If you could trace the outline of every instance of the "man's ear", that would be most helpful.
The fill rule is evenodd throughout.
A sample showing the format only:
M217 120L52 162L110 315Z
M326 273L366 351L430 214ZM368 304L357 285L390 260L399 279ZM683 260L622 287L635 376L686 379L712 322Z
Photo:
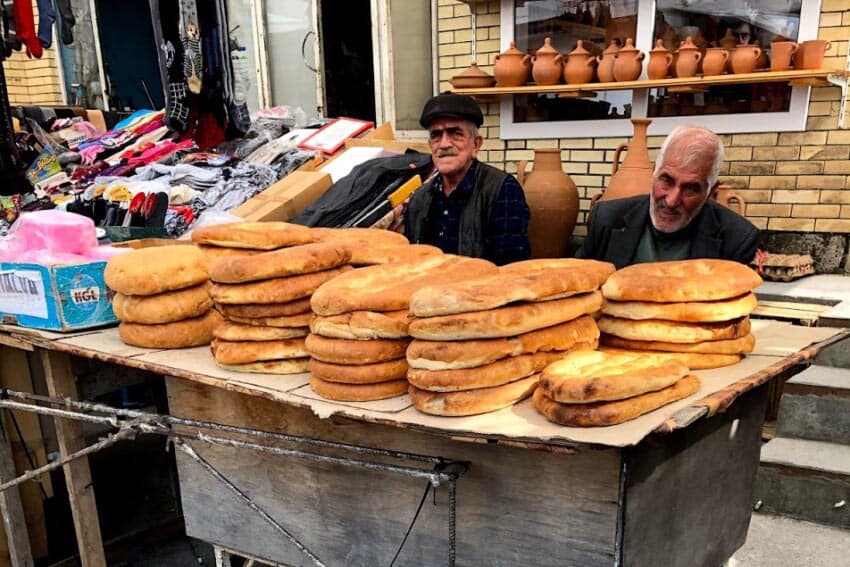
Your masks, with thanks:
M477 135L474 140L474 149L476 152L481 149L481 148L483 144L483 138L481 135Z

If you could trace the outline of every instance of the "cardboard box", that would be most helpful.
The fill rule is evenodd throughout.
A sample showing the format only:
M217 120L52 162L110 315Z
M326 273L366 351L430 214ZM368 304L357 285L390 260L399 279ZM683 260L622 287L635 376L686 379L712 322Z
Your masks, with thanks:
M56 266L44 266L36 264L12 263L0 263L0 318L4 324L12 324L27 327L59 331L69 331L118 323L111 306L111 296L103 279L106 261Z
M294 171L256 196L231 211L235 215L239 216L249 221L287 221L310 205L332 186L331 176L326 173L318 172Z

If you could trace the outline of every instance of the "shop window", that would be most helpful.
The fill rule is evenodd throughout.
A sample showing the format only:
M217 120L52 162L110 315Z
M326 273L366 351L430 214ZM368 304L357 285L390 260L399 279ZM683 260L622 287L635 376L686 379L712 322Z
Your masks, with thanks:
M702 49L715 45L725 37L734 37L738 43L761 44L769 56L769 44L778 38L800 41L817 37L818 0L719 0L711 2L692 0L501 0L501 44L505 49L512 39L518 48L533 54L549 36L553 47L565 55L575 49L579 39L590 52L599 54L614 41L622 46L627 38L634 38L635 46L647 55L658 38L672 51L688 36ZM743 85L715 86L696 92L672 92L666 88L598 92L595 96L572 98L552 93L503 97L501 105L501 137L506 139L559 137L620 136L631 132L630 117L649 117L653 119L652 134L664 134L683 122L702 124L720 133L805 130L809 88L762 82Z

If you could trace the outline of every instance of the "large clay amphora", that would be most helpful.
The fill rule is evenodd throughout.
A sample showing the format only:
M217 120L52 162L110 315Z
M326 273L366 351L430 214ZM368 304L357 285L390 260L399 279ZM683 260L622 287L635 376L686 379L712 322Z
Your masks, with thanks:
M655 48L650 51L650 58L647 67L647 75L649 79L656 80L666 78L671 65L673 61L673 54L663 46L663 39L657 39Z
M517 49L515 43L511 41L509 49L500 54L495 57L494 66L494 74L498 86L503 87L523 86L528 80L530 74L531 68L530 60L531 56Z
M717 202L735 211L739 214L743 216L746 208L746 204L743 198L739 194L735 192L731 186L720 184L712 195Z
M798 49L798 43L791 41L775 41L771 43L770 61L771 65L770 68L773 71L784 71L791 68L792 57Z
M563 66L562 54L552 47L550 37L544 38L544 44L536 53L532 60L532 74L535 81L538 85L554 85L560 82Z
M616 150L612 167L612 177L607 188L602 195L601 200L609 200L645 194L649 193L652 181L653 165L649 158L647 146L647 129L652 120L640 118L631 118L635 133L629 143L620 144ZM627 150L625 159L620 164L620 157L623 150Z
M739 44L732 53L731 60L731 69L734 74L739 74L752 73L756 68L758 60L762 52L761 48L752 44Z
M575 226L579 208L579 199L576 185L562 169L561 152L558 148L536 149L532 171L526 175L527 161L519 162L517 177L524 190L531 215L528 231L532 258L562 257L566 254L569 241Z
M639 78L643 65L644 53L636 49L631 38L627 38L625 46L618 52L614 68L614 76L616 81L633 81Z

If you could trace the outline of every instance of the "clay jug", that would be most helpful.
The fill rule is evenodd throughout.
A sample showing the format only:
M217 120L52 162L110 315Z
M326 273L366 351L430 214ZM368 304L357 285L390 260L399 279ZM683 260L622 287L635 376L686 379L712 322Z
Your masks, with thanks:
M558 148L535 149L532 171L526 175L527 161L519 162L517 177L523 187L531 215L528 230L532 258L563 257L566 253L570 238L574 229L579 209L579 199L576 185L562 169L561 152Z
M825 52L831 48L831 42L824 40L809 40L801 43L794 58L794 69L819 69L822 65Z
M724 47L713 47L707 49L705 57L703 61L703 76L714 76L724 74L727 66L727 62L729 58L729 53Z
M517 49L515 43L511 42L508 49L495 57L494 64L494 73L498 87L512 87L525 85L529 78L531 67L530 61L531 56Z
M751 73L755 70L757 63L762 51L759 46L747 44L739 44L735 49L731 57L731 65L732 73L737 74Z
M770 55L771 71L782 71L790 69L792 58L798 49L798 43L791 41L776 41L771 43Z
M649 193L652 181L653 165L649 158L647 146L647 129L652 120L643 118L631 118L634 129L633 137L628 144L622 143L616 149L612 166L612 177L606 189L602 195L600 200L608 200L627 197ZM624 150L628 150L625 158L620 164L620 156Z
M564 81L568 84L580 84L589 83L593 81L595 71L596 59L593 54L583 47L583 40L578 40L576 48L568 54L563 70Z
M663 46L663 39L657 39L655 48L650 51L650 58L647 67L647 75L649 79L657 80L666 78L670 67L673 61L673 54Z
M598 63L597 70L598 78L600 82L612 82L615 80L613 71L619 47L616 41L612 41L608 47L604 50L602 55L596 58Z
M712 195L717 202L733 210L743 216L745 211L745 201L737 192L736 194L731 186L720 184Z
M762 50L756 62L756 70L764 70L768 69L769 65L769 61L768 57L767 52L762 46L760 40L754 41L754 45L758 46Z
M535 81L538 85L554 85L560 82L563 64L562 56L556 49L551 46L551 39L546 37L543 45L532 58L532 74Z
M634 46L632 38L627 38L625 46L618 52L614 68L614 77L616 81L634 81L641 75L643 65L644 53L636 49Z
M677 51L677 58L675 66L676 72L676 76L682 78L695 76L702 55L698 47L693 43L692 39L689 35L682 43Z

